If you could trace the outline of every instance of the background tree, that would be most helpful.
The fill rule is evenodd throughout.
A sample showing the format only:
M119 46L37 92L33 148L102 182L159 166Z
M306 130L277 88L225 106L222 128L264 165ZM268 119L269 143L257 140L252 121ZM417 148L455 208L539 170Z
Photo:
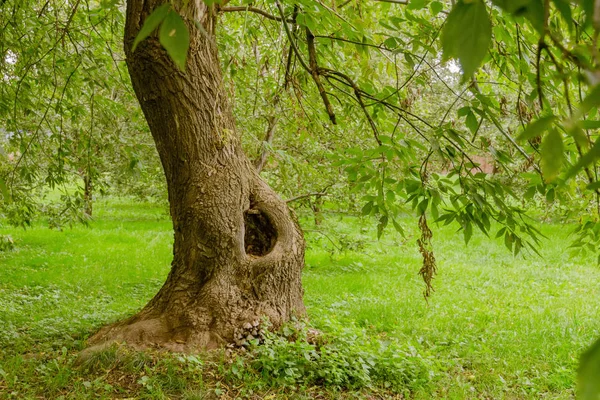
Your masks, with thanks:
M36 213L41 212L48 216L50 225L57 227L79 220L85 222L92 213L92 205L95 194L121 191L125 187L130 194L145 181L147 186L160 186L161 180L156 179L159 165L147 134L147 127L139 110L124 67L122 53L119 49L124 16L115 3L77 2L4 2L0 16L2 22L0 71L3 77L0 105L0 117L4 123L0 142L0 181L3 197L0 210L13 225L27 226Z

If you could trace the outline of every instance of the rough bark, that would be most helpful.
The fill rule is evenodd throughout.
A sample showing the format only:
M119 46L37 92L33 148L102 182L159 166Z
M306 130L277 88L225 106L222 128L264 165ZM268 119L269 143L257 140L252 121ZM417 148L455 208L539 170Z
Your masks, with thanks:
M164 285L155 297L135 316L102 329L89 340L93 345L122 340L135 347L156 346L176 351L185 351L215 347L222 343L233 341L236 330L265 316L276 326L305 311L302 300L301 273L304 257L304 242L302 233L292 213L287 206L262 180L242 150L222 77L214 39L215 18L212 10L199 0L189 2L186 9L179 9L190 29L191 43L185 72L178 70L154 36L146 40L132 54L131 45L145 18L165 0L128 0L124 47L134 88L152 133L165 173L174 231L174 256L170 273ZM199 20L204 27L205 33L193 26L193 19Z

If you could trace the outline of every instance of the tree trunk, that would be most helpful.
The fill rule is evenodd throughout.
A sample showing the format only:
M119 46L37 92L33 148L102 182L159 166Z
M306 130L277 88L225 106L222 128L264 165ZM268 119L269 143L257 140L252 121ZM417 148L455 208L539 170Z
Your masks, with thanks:
M93 196L92 179L89 170L85 172L83 179L84 181L84 212L88 217L92 217L93 207Z
M102 329L89 340L92 345L122 340L135 347L157 346L176 351L215 347L222 343L234 341L235 332L264 316L275 326L305 312L302 300L301 272L304 261L304 238L294 216L285 203L262 180L242 150L227 93L223 86L221 70L214 41L215 16L213 10L200 0L189 1L188 6L180 11L190 30L190 49L185 72L180 71L171 60L154 35L141 43L133 54L131 44L147 16L165 0L128 0L125 34L125 49L128 67L136 94L149 125L165 172L174 231L174 257L167 281L155 297L135 316ZM193 26L194 18L204 26L205 33Z

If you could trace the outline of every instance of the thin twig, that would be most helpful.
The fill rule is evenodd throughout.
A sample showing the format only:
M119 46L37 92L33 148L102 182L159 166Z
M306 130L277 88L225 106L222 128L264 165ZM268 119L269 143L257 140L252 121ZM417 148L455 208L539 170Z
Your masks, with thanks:
M276 1L275 3L279 11L284 27L286 34L295 53L299 61L303 67L306 71L311 72L309 67L303 59L301 55L293 38L293 36L285 18L284 11L279 1Z
M306 198L311 197L319 197L326 196L327 194L325 190L324 191L318 192L314 192L308 193L291 198L286 200L286 203L290 203L296 201Z
M320 72L327 75L336 75L344 80L352 87L357 100L367 119L372 129L376 142L381 146L382 144L377 127L374 121L368 111L362 99L362 91L351 78L347 75L337 71L326 68L319 68Z
M283 21L282 17L275 16L269 13L264 10L254 7L250 6L232 6L230 7L223 7L218 10L221 12L252 12L263 16L268 19L275 21L279 21L279 22ZM294 23L294 20L285 20L290 23Z

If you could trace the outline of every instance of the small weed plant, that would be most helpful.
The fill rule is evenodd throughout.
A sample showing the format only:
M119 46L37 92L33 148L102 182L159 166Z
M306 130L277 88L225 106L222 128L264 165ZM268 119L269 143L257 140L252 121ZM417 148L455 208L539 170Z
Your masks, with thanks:
M261 341L256 340L251 343L247 352L242 353L234 360L229 371L230 377L243 380L247 385L265 384L275 387L301 387L320 386L337 390L353 390L365 388L378 388L400 393L406 393L423 386L427 385L433 375L433 363L428 359L418 354L414 348L407 348L396 341L382 340L376 337L371 337L362 329L341 326L334 323L329 324L325 333L321 333L304 323L296 321L283 327L277 332L265 331Z
M15 247L14 241L10 235L0 235L0 252L3 252L13 250Z

